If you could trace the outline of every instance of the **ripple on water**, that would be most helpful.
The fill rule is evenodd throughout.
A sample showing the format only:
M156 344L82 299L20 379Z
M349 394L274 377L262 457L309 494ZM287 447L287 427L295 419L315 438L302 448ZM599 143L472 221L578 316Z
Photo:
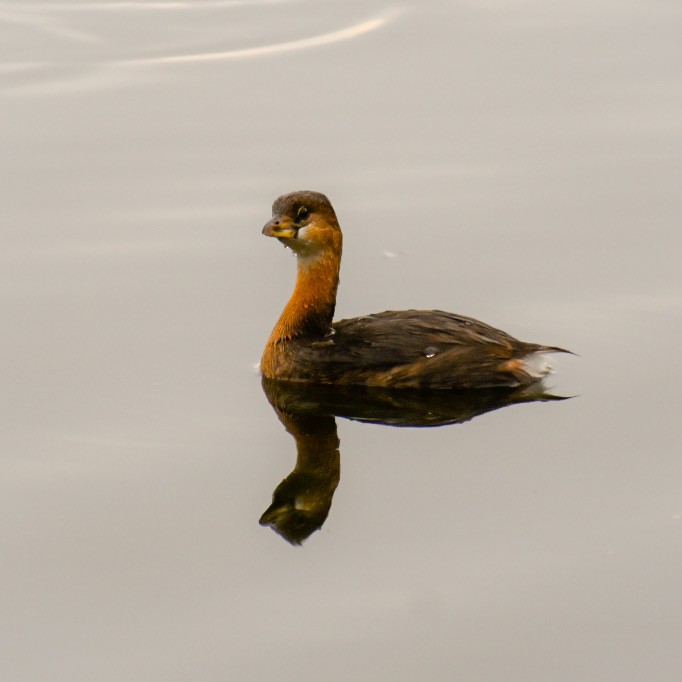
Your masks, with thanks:
M222 2L131 2L38 4L4 5L0 10L0 22L16 28L4 45L3 66L0 70L0 93L7 95L37 95L119 88L137 84L156 77L151 68L263 58L289 52L310 50L353 39L373 32L384 26L396 13L390 12L362 18L349 26L329 26L329 19L317 32L312 28L304 35L299 23L283 21L277 7L293 3L271 0L249 2L235 0ZM129 24L103 19L103 15L123 15L136 12L135 41L131 44L131 32L123 29ZM237 26L229 11L239 7L250 14L251 20L241 15ZM271 6L271 20L263 22L263 5ZM177 17L177 21L157 20L160 12ZM261 44L244 46L244 35ZM202 44L190 43L198 36L210 50L202 49ZM291 36L288 40L271 40L282 35ZM194 29L187 31L188 21L192 22ZM223 42L224 49L214 49Z

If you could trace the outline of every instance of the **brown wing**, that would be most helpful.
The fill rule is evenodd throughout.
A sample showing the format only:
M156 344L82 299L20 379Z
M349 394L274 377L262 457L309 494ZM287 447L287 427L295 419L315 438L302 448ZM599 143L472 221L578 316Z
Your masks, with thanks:
M501 351L511 350L518 341L504 332L474 319L441 311L406 310L402 311L388 311L372 315L340 321L333 325L336 333L333 338L338 347L353 354L361 352L363 360L369 364L393 364L414 361L422 357L434 356L448 350L465 347L495 347ZM337 356L343 363L344 351Z
M306 380L324 383L345 383L400 387L463 388L490 386L514 386L529 382L518 364L509 361L545 347L519 341L502 331L474 319L441 311L391 311L335 322L332 335L313 342L308 338L293 342L289 359L295 362L297 375Z

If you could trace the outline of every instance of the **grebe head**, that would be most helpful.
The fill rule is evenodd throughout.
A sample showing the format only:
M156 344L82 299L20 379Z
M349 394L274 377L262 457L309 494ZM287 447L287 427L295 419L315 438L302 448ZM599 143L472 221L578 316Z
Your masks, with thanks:
M298 191L281 196L275 200L272 209L273 218L263 227L262 233L267 236L276 238L282 243L293 250L299 257L308 258L331 253L340 255L342 239L341 232L333 207L325 195L317 192L309 191Z

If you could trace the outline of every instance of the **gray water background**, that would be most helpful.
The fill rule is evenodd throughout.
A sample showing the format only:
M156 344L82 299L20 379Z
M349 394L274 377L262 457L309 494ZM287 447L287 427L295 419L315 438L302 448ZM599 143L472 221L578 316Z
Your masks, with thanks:
M2 679L18 681L421 680L678 682L682 674L682 447L679 340L682 330L680 199L682 10L678 2L652 1L311 2L26 2L0 2L0 296L2 300L0 478L1 585L0 660ZM561 357L551 384L571 401L510 407L451 428L400 430L339 420L342 477L326 525L297 549L257 522L275 487L293 466L296 449L262 394L256 367L265 340L294 283L294 260L260 231L276 195L304 187L329 194L346 234L338 317L402 308L440 308L478 317L524 339L569 347L581 357Z

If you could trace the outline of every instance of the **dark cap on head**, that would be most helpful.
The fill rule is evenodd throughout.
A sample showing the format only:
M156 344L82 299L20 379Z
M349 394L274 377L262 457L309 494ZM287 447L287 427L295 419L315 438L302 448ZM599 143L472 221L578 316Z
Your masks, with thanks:
M272 213L274 217L288 215L293 217L297 215L301 207L305 207L310 213L317 213L332 217L337 222L336 216L333 208L329 200L324 194L313 191L296 191L278 197L274 202L272 208Z

